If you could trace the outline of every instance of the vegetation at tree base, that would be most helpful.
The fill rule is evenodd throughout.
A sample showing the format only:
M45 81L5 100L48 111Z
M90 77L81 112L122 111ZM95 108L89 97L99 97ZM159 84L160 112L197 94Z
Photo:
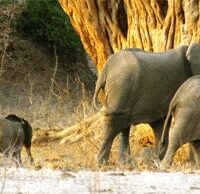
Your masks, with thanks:
M15 27L22 32L24 36L27 36L32 39L51 49L55 47L57 48L57 54L65 58L69 62L77 62L78 58L80 61L80 56L83 56L83 48L79 38L71 25L69 20L56 0L26 0L25 5L25 9L15 23Z

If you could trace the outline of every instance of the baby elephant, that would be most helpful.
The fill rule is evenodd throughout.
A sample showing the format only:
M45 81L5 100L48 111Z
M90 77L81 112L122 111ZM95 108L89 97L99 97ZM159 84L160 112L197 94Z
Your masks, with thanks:
M161 169L166 170L172 163L173 158L178 148L182 145L186 143L191 143L191 150L193 154L195 162L198 168L200 167L200 76L198 75L194 76L183 83L174 96L170 104L166 120L164 126L161 140L160 151L160 155L164 154L167 146L167 149L166 153L161 163ZM170 128L166 127L171 117L171 121ZM167 145L168 143L168 148Z
M33 158L32 157L30 147L31 149L32 129L29 123L25 120L24 119L12 114L11 114L4 118L5 119L0 119L0 152L1 152L6 156L10 156L16 163L21 164L21 150L23 145L25 146L27 153L28 156L31 163L33 162Z

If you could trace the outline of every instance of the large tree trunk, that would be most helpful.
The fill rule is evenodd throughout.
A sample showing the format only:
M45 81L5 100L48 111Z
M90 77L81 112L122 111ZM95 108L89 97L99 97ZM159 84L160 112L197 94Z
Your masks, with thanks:
M123 48L132 47L137 47L149 51L161 51L176 47L180 44L188 44L191 42L199 42L200 38L199 34L200 30L200 21L199 16L200 4L199 0L120 0L59 0L62 7L69 17L73 26L79 35L86 50L93 60L97 67L98 71L101 71L106 59L112 54Z

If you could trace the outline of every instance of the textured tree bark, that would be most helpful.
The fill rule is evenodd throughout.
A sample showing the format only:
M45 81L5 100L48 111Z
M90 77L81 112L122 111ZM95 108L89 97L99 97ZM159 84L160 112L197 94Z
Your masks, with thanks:
M141 48L148 51L163 51L167 49L174 48L181 44L188 44L191 42L200 42L200 38L199 34L200 30L200 20L199 18L200 4L199 0L59 0L62 7L70 19L73 26L79 35L83 44L85 49L91 57L96 65L99 72L100 72L107 58L112 54L124 48L135 47Z

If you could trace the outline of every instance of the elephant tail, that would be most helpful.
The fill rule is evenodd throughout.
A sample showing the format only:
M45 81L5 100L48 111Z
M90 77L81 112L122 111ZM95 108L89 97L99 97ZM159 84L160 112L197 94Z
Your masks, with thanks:
M168 112L164 123L162 135L161 140L160 144L161 142L161 145L164 145L166 143L167 137L169 133L169 128L170 128L168 124L171 117L171 112L172 114L173 108L174 107L173 100L170 104Z
M105 82L106 78L105 80L105 74L103 71L102 73L99 77L96 83L96 86L93 98L93 107L97 110L99 110L98 100L97 97L98 99L98 95L100 91L100 90L104 88L106 80Z

